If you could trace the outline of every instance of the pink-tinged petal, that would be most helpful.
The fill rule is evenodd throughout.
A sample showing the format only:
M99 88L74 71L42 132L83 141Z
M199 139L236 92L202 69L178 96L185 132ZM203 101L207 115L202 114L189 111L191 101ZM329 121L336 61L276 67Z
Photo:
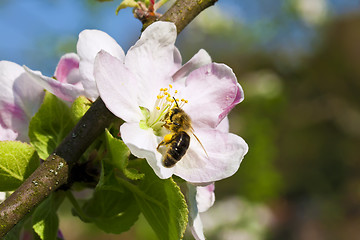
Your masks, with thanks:
M0 123L0 141L13 141L17 139L18 135L18 134L11 129L3 127L2 123L1 125ZM1 203L1 198L0 201Z
M197 189L194 185L190 184L186 184L188 189L187 194L188 205L189 211L189 226L193 236L196 240L205 240L205 237L203 231L203 227L199 213L199 211L196 197L197 193Z
M177 47L174 47L174 51L173 56L174 54L174 60L175 68L176 70L180 68L182 64L182 59L181 54Z
M206 186L198 186L196 187L197 191L196 196L196 200L199 213L200 212L204 212L208 210L214 204L215 200L215 194L214 192L215 188L215 184L213 183Z
M77 45L77 52L80 57L80 73L83 78L83 85L85 89L87 95L92 99L96 99L99 95L96 86L93 74L94 68L94 61L97 54L100 50L104 50L109 53L113 56L121 60L123 60L125 56L124 52L114 39L104 32L97 30L83 30L79 35L79 39Z
M171 177L173 173L173 168L166 168L162 166L161 161L162 156L159 152L155 151L158 144L158 137L155 136L151 128L145 130L140 128L138 123L124 123L120 128L121 136L124 142L129 148L132 154L139 158L145 158L150 166L151 166L156 174L159 178L164 179Z
M179 67L179 55L174 46L177 34L175 24L168 22L155 22L148 27L142 34L140 39L137 41L135 45L130 48L125 58L125 64L130 71L137 75L139 79L143 79L141 83L145 91L141 91L142 97L145 101L154 100L154 101L161 87L167 87L173 74Z
M15 80L14 84L13 89L15 96L15 102L17 106L21 108L26 115L28 119L32 118L38 110L42 104L45 93L43 88L38 84L32 80L25 71L19 78Z
M227 133L229 132L229 120L227 116L218 124L218 126L216 128L217 130L222 132Z
M80 85L74 85L66 83L59 82L58 80L43 75L38 71L34 71L24 66L24 68L30 77L42 87L58 97L63 100L66 101L72 102L73 101L78 97L85 94L83 87Z
M28 139L28 126L30 121L30 117L28 117L22 108L18 105L9 103L4 103L6 104L2 104L0 116L0 124L7 128L12 130L17 135L17 139L23 141L27 141ZM8 132L10 138L13 134L11 132Z
M13 87L15 80L19 78L24 72L24 71L21 66L15 63L7 61L0 61L0 81L1 85L0 98L0 109L4 108L3 104L14 104L15 102L15 96L13 92ZM1 113L3 111L0 111L0 115Z
M193 71L203 66L211 63L211 58L207 52L205 50L201 49L185 64L175 73L172 77L174 81L177 81L187 76Z
M2 121L6 126L11 126L12 124L8 121L12 121L13 118L17 119L21 121L25 121L27 120L27 116L23 109L18 105L10 103L2 103L2 107L1 109L3 114L2 114L4 117L5 113L9 116L8 120L5 116Z
M80 59L78 55L74 53L68 53L61 57L61 58L56 68L55 73L54 75L59 82L73 84L71 85L81 84L81 78L79 70L79 63Z
M138 101L138 93L136 77L125 67L122 61L104 51L100 51L95 60L94 69L94 74L99 92L102 99L109 110L115 115L127 122L138 122L143 118Z
M212 63L195 70L190 74L186 80L186 91L182 91L182 97L189 101L184 107L184 109L192 119L194 124L200 126L205 124L210 127L215 128L229 112L234 106L243 100L243 91L241 87L237 82L236 76L230 68L223 64Z
M194 137L191 137L190 146L184 157L175 165L174 170L175 168L174 174L189 182L196 183L211 183L231 176L237 171L244 156L248 150L248 146L242 138L234 134L221 132L215 129L206 128L208 129L195 129L195 133L203 145L208 155L208 156Z
M27 134L29 121L39 108L42 102L44 95L43 88L34 82L25 71L22 67L15 63L4 61L0 61L0 82L2 87L2 91L0 91L0 122L4 127L12 130L18 134L17 140L26 141L28 140Z

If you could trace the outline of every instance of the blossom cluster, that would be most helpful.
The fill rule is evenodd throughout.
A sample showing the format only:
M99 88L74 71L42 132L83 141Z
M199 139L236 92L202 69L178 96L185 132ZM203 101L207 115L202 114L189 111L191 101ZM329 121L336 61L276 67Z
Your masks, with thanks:
M85 30L80 33L77 45L77 52L64 55L59 62L53 77L44 76L41 72L32 70L7 61L0 61L0 81L4 89L0 94L0 140L13 140L28 141L27 131L30 120L40 107L45 89L65 101L71 102L81 95L93 100L100 96L109 110L124 121L120 128L121 137L134 156L145 159L159 178L165 179L175 175L187 181L190 216L189 224L196 239L204 239L199 213L207 210L214 202L214 182L229 177L237 171L244 156L249 148L242 138L229 132L228 112L244 99L243 91L233 71L224 64L214 63L206 51L202 49L183 65L179 50L175 47L176 27L172 22L156 22L148 27L142 34L140 39L128 51L126 55L121 47L107 34L98 30ZM160 152L158 148L166 135L171 133L166 126L165 118L176 106L180 108L192 119L189 132L190 142L185 155L173 167L164 167L163 160L164 152Z

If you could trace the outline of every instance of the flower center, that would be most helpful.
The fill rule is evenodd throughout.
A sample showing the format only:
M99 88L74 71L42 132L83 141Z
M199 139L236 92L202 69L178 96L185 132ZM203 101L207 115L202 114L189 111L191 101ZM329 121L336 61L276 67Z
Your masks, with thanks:
M188 101L184 99L180 99L174 98L178 92L177 90L173 90L173 87L170 83L169 88L161 88L158 95L157 95L155 103L152 111L150 111L146 108L140 107L142 112L144 116L144 119L140 121L140 128L145 129L152 128L155 135L159 136L163 136L165 134L163 130L164 130L163 125L166 123L164 118L171 108L177 107L181 108L184 104L188 102Z

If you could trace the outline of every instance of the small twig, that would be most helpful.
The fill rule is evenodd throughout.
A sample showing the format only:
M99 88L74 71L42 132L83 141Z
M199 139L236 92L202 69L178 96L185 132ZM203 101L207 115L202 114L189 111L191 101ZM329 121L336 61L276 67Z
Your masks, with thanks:
M0 204L0 239L16 224L30 212L52 192L68 181L70 172L69 169L80 157L95 139L103 133L104 129L117 119L106 107L102 100L98 98L75 127L49 157L34 172L10 197ZM189 23L202 11L206 8L214 4L217 0L179 0L158 20L174 22L177 27L177 32L180 33L188 23ZM145 23L144 28L149 25Z
M84 212L83 211L82 209L75 198L71 191L66 191L66 196L73 206L76 212L83 221L91 222Z

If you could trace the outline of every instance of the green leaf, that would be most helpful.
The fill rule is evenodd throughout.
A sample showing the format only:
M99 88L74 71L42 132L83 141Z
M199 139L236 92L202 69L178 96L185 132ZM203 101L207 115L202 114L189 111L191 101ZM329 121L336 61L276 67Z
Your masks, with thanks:
M136 180L140 179L145 175L137 172L139 171L129 168L127 168L128 164L128 160L130 153L130 151L123 141L120 140L113 137L108 130L106 130L105 137L106 141L106 145L108 152L107 161L115 167L122 171L126 177L132 180Z
M108 233L118 234L128 230L137 220L140 212L133 195L129 190L120 184L115 176L113 167L108 162L103 162L102 167L102 172L99 183L96 188L93 197L86 202L80 210L74 199L69 199L72 201L75 208L75 212L84 222L92 222L99 228Z
M22 183L39 165L39 158L33 146L29 145L29 144L16 141L0 141L0 191L12 191L19 187Z
M113 167L110 171L109 165L103 168L107 174L103 175L100 180L100 183L97 187L92 198L83 205L82 209L78 209L77 204L74 204L76 213L84 222L92 222L99 228L108 233L118 234L127 231L137 221L140 211L131 192L118 183L113 173Z
M139 181L137 186L121 179L122 184L132 191L141 211L149 223L160 240L177 240L182 238L186 228L188 220L188 211L185 199L179 188L172 178L168 179L159 179L145 161L142 161L140 168L145 174L145 178Z
M116 14L118 14L118 12L122 9L129 7L135 8L134 7L140 8L139 7L139 6L137 2L138 1L132 0L123 0L119 6L118 6L116 10Z
M48 92L46 92L43 103L38 111L35 115L30 122L29 129L29 135L30 141L37 151L41 159L45 159L52 153L57 146L63 139L68 134L75 124L71 117L71 113L69 108L63 101L59 99L55 96Z
M78 122L81 118L91 106L91 101L85 97L84 96L80 96L74 101L71 107L72 119L73 117L74 122Z
M59 220L56 212L58 208L62 202L64 198L63 192L57 192L52 194L39 205L35 210L32 216L33 229L42 240L57 240L57 235L59 223Z
M122 187L121 183L120 185L115 175L115 171L114 167L110 164L106 157L105 157L102 162L102 166L100 178L98 183L96 187L96 190L108 190L117 191L122 193L127 190L126 188Z
M94 224L104 231L108 233L118 234L123 232L129 230L132 225L136 222L140 213L139 209L137 205L131 192L127 191L123 192L114 191L110 190L100 190L95 192L93 198L86 202L83 207L83 211L87 217L87 220L91 220Z
M94 222L96 226L97 226L104 231L108 233L119 234L123 232L128 231L134 224L138 219L140 212L139 208L135 201L132 201L122 212L115 216L107 218L97 218Z

